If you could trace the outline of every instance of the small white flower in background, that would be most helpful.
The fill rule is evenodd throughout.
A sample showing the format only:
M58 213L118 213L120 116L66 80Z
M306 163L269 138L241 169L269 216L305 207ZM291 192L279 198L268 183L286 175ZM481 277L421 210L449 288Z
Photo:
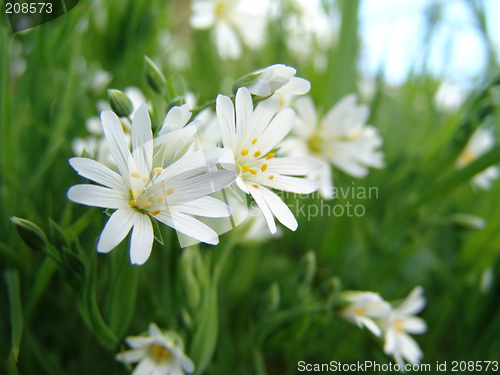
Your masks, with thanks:
M201 152L186 155L170 165L164 164L165 156L161 151L163 145L168 143L168 139L159 145L160 150L154 153L152 128L147 108L144 103L135 114L132 125L132 154L126 143L122 125L116 115L110 111L106 111L101 114L103 129L111 153L115 161L119 174L94 160L85 158L71 158L69 163L80 175L100 185L84 184L72 186L67 193L69 199L73 202L91 206L115 209L101 233L97 246L97 252L106 253L112 250L132 231L130 246L130 257L133 264L143 264L149 257L152 249L154 234L151 220L157 220L181 233L200 241L212 244L218 244L218 236L212 229L189 215L209 217L227 217L230 213L226 204L207 195L219 190L231 184L235 178L235 173L225 170L208 173L209 167L205 158ZM171 133L171 139L182 143L184 138ZM182 149L190 146L180 145L172 149ZM176 146L173 140L170 145Z
M384 348L384 352L389 355L393 355L400 367L404 369L404 360L412 364L418 364L423 356L418 343L407 333L420 334L426 332L427 326L424 320L414 315L420 312L424 307L426 303L425 298L422 296L423 292L423 287L417 286L411 292L405 300L392 310L385 322L384 327L384 337L385 341Z
M319 122L314 103L309 96L300 97L295 100L294 106L297 111L297 119L294 129L295 136L284 141L280 153L287 154L292 156L307 155L317 158L322 162L322 168L311 176L317 178L321 181L321 195L326 199L333 199L333 184L330 164L340 169L351 176L359 178L365 177L368 173L368 167L379 168L384 168L383 152L376 150L382 145L383 141L376 128L366 124L369 113L369 106L356 104L358 98L353 93L340 100Z
M266 17L267 1L262 1L259 6L255 6L254 2L249 0L196 0L191 2L191 8L193 13L190 18L190 26L196 29L213 29L213 34L219 55L223 59L237 59L241 56L242 52L240 41L240 37L247 46L252 49L257 49L265 42L265 30L267 22Z
M281 64L276 64L249 74L241 78L250 77L255 77L255 82L253 82L247 87L251 94L262 97L267 97L275 93L289 95L302 95L308 93L311 86L309 81L303 78L298 77L294 77L296 70L292 67Z
M112 74L109 72L105 70L101 69L98 69L93 75L90 82L90 87L94 94L98 94L105 90L108 84L111 82L112 78Z
M292 230L296 230L298 225L294 215L280 197L267 188L302 194L308 194L316 190L319 186L317 181L290 176L303 176L315 169L320 167L320 163L315 159L306 157L296 157L275 158L274 148L279 144L292 128L295 115L293 109L286 109L278 113L279 100L275 97L260 102L254 110L251 94L247 88L243 87L237 91L234 108L230 98L222 95L217 96L216 109L224 147L231 150L230 159L226 160L227 163L236 165L238 174L236 181L238 188L247 194L251 194L261 210L272 233L276 233L276 226L273 215L285 226Z
M116 170L116 164L109 150L108 144L103 136L104 135L100 117L94 116L87 119L85 127L92 135L84 139L80 138L75 138L72 142L72 150L74 155L81 156L85 150L90 157L110 168ZM132 119L135 112L141 104L146 103L146 99L141 90L133 86L125 88L124 92L132 102L133 108L130 118ZM131 125L127 118L119 118L124 128L126 144L130 147L131 141L130 135ZM107 110L112 110L109 102L105 100L98 100L96 104L97 110L100 113Z
M450 81L446 81L441 83L437 90L433 100L434 104L439 111L446 112L453 112L457 111L466 99L466 94L465 90L455 83Z
M375 323L373 319L378 319L387 317L391 310L391 305L382 299L378 293L353 291L351 292L343 292L341 299L348 305L339 312L339 315L348 321L359 326L361 328L365 327L371 331L375 335L380 337L382 332L379 326Z
M492 149L495 143L495 139L492 128L478 128L471 137L457 161L457 167L462 168L467 166ZM500 168L497 166L490 166L490 167L475 175L471 181L474 188L479 188L485 190L489 190L492 185L492 181L498 178L500 174Z
M181 338L174 331L170 331L163 333L156 324L152 323L149 326L149 336L128 336L125 341L133 349L116 354L116 360L127 363L139 363L134 370L132 375L181 375L185 373L190 374L194 372L195 367L191 359L186 356Z

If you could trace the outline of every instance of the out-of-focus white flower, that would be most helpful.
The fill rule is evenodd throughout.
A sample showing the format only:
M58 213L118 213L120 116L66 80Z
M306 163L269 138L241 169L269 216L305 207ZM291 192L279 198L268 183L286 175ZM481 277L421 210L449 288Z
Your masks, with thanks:
M283 143L280 152L293 156L308 155L319 159L322 163L322 168L311 176L317 178L321 181L321 195L326 199L333 199L333 184L330 163L350 175L359 178L365 177L368 173L368 167L384 168L383 152L376 150L382 145L383 141L375 127L365 125L369 114L369 108L365 105L356 105L357 99L356 94L350 94L337 103L319 122L316 109L311 98L307 96L296 99L294 105L298 114L294 130L296 136L288 139Z
M361 328L365 327L377 336L381 336L381 328L375 323L373 319L378 319L387 317L391 310L391 305L382 299L378 293L354 291L344 292L341 297L342 301L347 303L347 306L342 309L339 313L343 318L352 323L357 325Z
M334 8L331 8L332 14L327 14L323 8L320 0L293 0L289 2L292 12L288 12L283 15L283 25L286 31L286 42L289 49L297 58L304 59L312 56L315 60L317 52L325 51L333 45L340 25L340 18Z
M23 45L18 40L14 40L11 45L10 52L10 60L11 58L10 67L10 71L12 79L14 80L22 76L26 70L27 64L26 60L23 55Z
M85 126L91 136L84 138L75 138L72 142L72 150L75 156L81 156L85 152L92 158L112 169L116 170L116 165L113 157L111 154L106 139L102 136L104 135L100 117L94 116L87 119ZM146 99L141 90L134 86L126 87L124 92L132 102L133 110L129 117L133 119L134 114L142 103L146 103ZM131 139L130 135L131 125L128 119L124 117L120 119L123 127L126 143L130 148ZM105 100L98 100L96 106L99 113L111 109L109 102Z
M470 214L464 213L456 213L458 214L454 214L451 218L453 222L457 224L466 228L473 229L481 229L485 228L486 224L485 220L479 217Z
M295 157L276 158L273 150L292 128L295 115L293 109L286 109L278 113L279 100L275 97L260 102L254 112L251 94L247 88L243 87L237 91L234 108L230 97L221 95L217 96L216 109L224 147L231 150L231 158L225 162L236 165L238 174L236 183L240 190L252 196L262 212L272 233L276 233L276 226L273 215L285 226L292 230L296 230L298 225L293 214L285 203L274 193L269 188L308 195L319 187L317 181L290 176L303 176L320 166L319 162L313 158L303 157Z
M189 24L196 29L207 29L212 28L215 41L219 54L222 59L237 59L242 55L242 50L239 38L240 36L244 43L252 49L258 49L263 43L265 39L266 17L267 2L263 1L261 5L257 6L250 1L246 0L196 0L191 3L192 13Z
M466 94L464 90L458 85L449 81L444 81L439 87L434 97L434 104L438 110L445 112L454 112L459 109L465 100Z
M130 336L126 338L126 342L133 349L116 354L116 360L127 363L139 363L131 375L181 375L185 373L190 374L194 372L195 367L190 358L186 356L181 338L174 331L162 332L154 322L149 325L149 336Z
M152 249L154 234L151 220L157 220L181 233L200 241L212 244L218 244L218 236L212 229L188 215L211 217L228 217L230 212L224 203L207 195L226 187L234 181L235 175L230 171L208 171L207 161L201 152L186 155L172 164L165 164L165 156L173 149L187 149L188 146L174 144L184 142L184 138L169 134L164 135L158 152L154 152L153 138L150 120L146 104L142 104L135 114L132 126L132 154L126 143L122 125L116 115L110 111L106 111L101 114L103 129L111 153L115 161L119 174L94 160L85 158L72 158L69 163L80 175L100 185L84 184L72 186L67 193L69 199L74 203L117 210L111 216L101 234L96 248L99 253L109 253L127 236L131 229L130 257L133 264L142 265L149 257ZM165 143L169 145L168 152L163 151Z
M112 74L109 72L105 70L101 69L98 69L93 75L91 79L90 86L91 90L96 94L98 94L105 90L109 83L112 79Z
M470 164L487 152L495 145L495 138L493 134L493 129L483 128L478 128L471 137L457 161L457 167L462 168ZM475 175L471 181L473 187L488 190L492 187L492 181L498 178L500 174L500 168L497 166L490 166L490 167Z
M423 292L423 287L417 286L412 291L405 300L391 311L383 326L385 332L384 337L385 341L384 348L385 353L389 355L393 355L400 367L404 369L404 359L412 364L418 364L423 356L419 346L416 342L408 333L419 334L426 332L427 326L424 320L414 315L420 312L424 307L426 303L425 298L422 296Z
M287 66L283 64L276 64L249 74L239 79L240 82L252 77L251 84L247 86L251 94L262 97L267 97L275 93L287 95L302 95L308 93L311 86L309 81L303 78L298 77L294 77L296 70L292 67Z

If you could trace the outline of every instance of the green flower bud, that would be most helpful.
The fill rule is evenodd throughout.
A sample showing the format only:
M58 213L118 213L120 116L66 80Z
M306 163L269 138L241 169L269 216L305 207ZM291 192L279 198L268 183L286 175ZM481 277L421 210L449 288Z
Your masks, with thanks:
M48 247L48 240L43 230L33 223L27 220L16 217L11 217L11 220L20 236L27 246L33 250L40 251L46 251Z
M163 74L160 70L149 57L145 56L145 73L146 79L150 87L157 93L162 94L166 91L167 81Z
M121 91L113 89L107 89L110 104L114 112L120 117L126 117L130 115L133 110L133 105L130 99Z
M259 315L265 315L270 314L275 312L279 309L280 301L280 290L278 282L273 282L262 296L261 300L259 304Z
M464 213L457 213L451 217L451 219L453 223L466 229L483 229L486 225L486 221L483 219L479 217L472 215Z
M308 251L301 259L298 267L297 276L299 283L306 285L311 284L314 278L316 271L316 257L314 251Z
M232 89L233 94L235 95L237 91L240 87L249 87L253 85L258 80L262 73L262 70L254 72L245 75L241 77L233 84Z

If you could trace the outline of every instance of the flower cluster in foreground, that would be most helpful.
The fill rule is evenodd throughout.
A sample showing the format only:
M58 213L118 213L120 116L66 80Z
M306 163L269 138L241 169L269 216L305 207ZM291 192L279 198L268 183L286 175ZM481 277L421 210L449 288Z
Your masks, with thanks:
M116 354L116 360L127 363L139 363L134 370L132 375L175 375L192 374L195 369L193 362L184 353L184 347L181 339L174 331L162 332L155 323L149 324L148 336L131 336L126 338L126 342L133 349Z
M339 311L339 315L348 321L359 326L367 328L378 337L384 336L384 350L386 354L393 355L400 368L404 369L404 360L412 364L419 364L423 355L417 343L408 333L419 334L426 332L427 326L424 320L416 316L424 307L426 302L423 296L423 288L417 285L403 302L394 307L382 299L379 294L371 292L359 292L355 291L343 292L341 297L344 307Z

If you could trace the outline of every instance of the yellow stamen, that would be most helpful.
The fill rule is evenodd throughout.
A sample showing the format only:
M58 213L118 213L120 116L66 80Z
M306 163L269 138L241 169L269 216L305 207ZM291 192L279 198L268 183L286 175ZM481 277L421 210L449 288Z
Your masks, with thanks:
M274 179L274 175L271 175L267 178L271 180Z
M153 170L155 174L160 174L163 170L163 168L161 167L155 167L157 168L153 168L155 169Z
M151 206L152 204L150 201L146 201L143 205L142 203L142 208L147 208Z
M157 199L157 203L160 204L164 201L164 197L162 196Z
M252 144L255 144L257 142L257 138L255 138L252 142Z
M137 195L137 191L135 189L131 189L131 195L134 197L138 196Z
M162 210L156 210L152 212L151 215L155 216L159 214L161 211Z
M140 179L141 177L142 176L138 173L136 172L132 172L134 173L131 173L131 177L135 178L136 179Z
M253 184L252 185L253 187L258 188L259 188L259 185Z
M275 154L276 153L270 153L266 156L266 160L267 158L268 160L274 158Z
M262 173L263 172L267 170L268 166L267 164L263 164L261 168Z
M247 165L243 165L242 168L244 171L248 172L250 170L248 166Z
M148 182L149 181L149 177L144 177L142 181L144 182Z
M261 151L257 151L254 153L254 157L257 157L261 155Z
M167 189L167 190L166 194L169 195L173 194L175 190L174 188L171 188Z
M159 188L161 188L165 185L162 183L161 183L159 184Z
M242 150L241 153L242 156L244 156L248 155L249 151L247 150Z
M470 152L467 151L463 153L461 158L463 162L464 165L468 165L474 161L475 159L474 155Z
M134 199L135 200L130 200L128 204L132 207L136 206L136 200Z
M249 172L253 174L254 175L258 174L257 173L257 170L253 169L249 169Z
M162 346L157 344L153 344L151 348L151 355L155 361L159 362L166 363L171 359L173 355L172 352L168 349Z

